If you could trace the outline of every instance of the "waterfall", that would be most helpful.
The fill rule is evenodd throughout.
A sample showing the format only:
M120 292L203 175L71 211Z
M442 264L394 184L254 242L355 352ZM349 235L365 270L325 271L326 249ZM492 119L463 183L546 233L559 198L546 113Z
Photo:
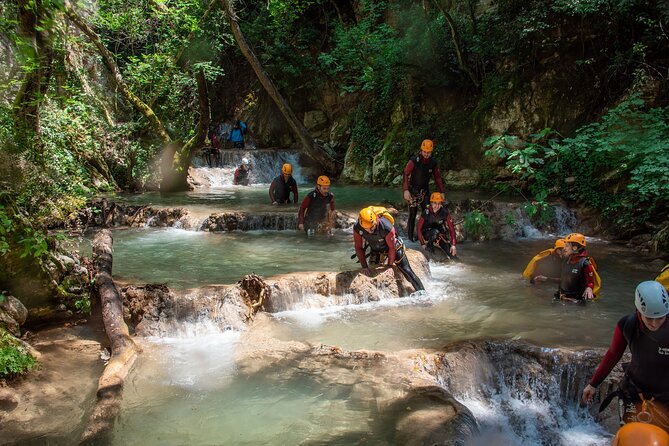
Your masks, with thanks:
M236 168L240 165L243 158L247 158L250 162L251 170L250 178L251 184L268 184L281 173L281 166L285 163L290 163L293 167L293 176L299 185L305 182L299 162L299 152L284 150L260 150L247 147L242 149L223 150L221 155L222 167L208 167L205 158L201 155L196 156L193 161L193 166L189 172L197 187L212 188L228 187L233 185L233 179Z

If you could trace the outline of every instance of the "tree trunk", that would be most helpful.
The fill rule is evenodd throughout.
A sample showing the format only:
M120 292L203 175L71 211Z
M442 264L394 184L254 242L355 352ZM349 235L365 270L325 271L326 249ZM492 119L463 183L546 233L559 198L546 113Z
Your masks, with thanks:
M97 443L109 436L115 420L119 416L124 382L134 363L140 350L129 335L128 328L123 318L123 304L117 288L112 279L112 266L113 262L112 249L113 240L110 231L105 229L100 231L93 240L93 254L96 270L95 283L100 299L105 330L110 342L111 350L111 357L99 381L97 394L98 400L82 438L82 443Z
M451 38L455 49L459 67L470 79L478 90L480 87L480 81L469 67L464 59L460 38L454 21L447 9L443 7L440 0L433 0L437 7L442 13L449 26L451 34Z
M206 81L203 70L201 69L195 74L198 87L198 96L199 120L196 134L185 144L180 148L176 148L172 156L172 165L169 171L170 175L163 174L160 189L165 192L188 190L189 186L187 182L188 170L195 152L203 146L206 139L207 132L210 124L210 114L209 99ZM167 161L165 161L163 166L167 167Z
M132 92L123 79L112 54L102 43L98 35L89 27L87 23L72 10L68 5L65 10L68 17L75 25L79 29L85 34L96 47L102 57L104 64L111 73L115 86L120 90L123 95L135 108L138 111L147 118L155 132L166 145L173 141L159 119L151 108Z
M253 69L262 85L273 100L286 120L303 147L307 155L316 161L322 166L326 173L333 174L337 174L341 169L341 164L336 160L321 147L318 147L308 131L298 119L287 102L280 93L266 72L248 44L245 39L238 24L236 15L232 4L232 0L221 0L224 9L230 23L231 29L241 51Z

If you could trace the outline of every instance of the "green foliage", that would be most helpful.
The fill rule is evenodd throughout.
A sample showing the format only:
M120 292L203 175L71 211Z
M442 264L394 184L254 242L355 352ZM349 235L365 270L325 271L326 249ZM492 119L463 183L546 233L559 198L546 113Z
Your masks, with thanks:
M509 170L525 183L536 199L524 206L529 216L544 221L550 218L550 206L546 203L549 193L555 193L584 203L599 210L623 229L643 224L666 207L669 188L669 107L644 109L644 101L635 95L607 112L599 121L581 127L573 137L558 141L548 128L532 136L526 142L515 136L503 135L486 139L486 156L501 158Z
M75 309L82 313L89 314L91 310L91 303L90 298L87 294L86 296L82 296L81 298L76 300L74 304Z
M25 348L21 345L8 333L4 330L0 328L0 379L11 379L21 375L34 368L36 364L35 358L31 356Z
M489 237L492 230L492 225L489 217L478 210L473 210L465 215L464 220L464 226L465 230L470 237L477 239Z

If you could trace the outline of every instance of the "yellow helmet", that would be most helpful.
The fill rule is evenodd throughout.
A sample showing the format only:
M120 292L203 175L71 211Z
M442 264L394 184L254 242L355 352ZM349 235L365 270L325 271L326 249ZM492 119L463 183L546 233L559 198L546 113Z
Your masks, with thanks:
M554 248L556 249L563 248L567 245L566 244L564 239L559 239L555 241L555 245Z
M282 167L282 173L285 174L292 174L292 165L288 163L284 163Z
M639 422L632 422L626 424L619 429L613 441L613 446L629 446L646 445L669 446L669 434L660 427L650 424Z
M330 179L326 176L319 176L317 179L317 185L322 186L330 186Z
M366 207L361 210L359 214L359 222L361 227L365 229L371 228L376 222L376 215L371 207Z
M433 141L428 139L424 139L421 145L421 150L427 152L432 152L433 150Z
M587 246L586 245L586 240L584 235L579 233L572 233L565 237L564 241L567 243L575 243L583 247Z
M430 196L430 202L438 203L442 203L443 201L442 194L439 192L433 192Z

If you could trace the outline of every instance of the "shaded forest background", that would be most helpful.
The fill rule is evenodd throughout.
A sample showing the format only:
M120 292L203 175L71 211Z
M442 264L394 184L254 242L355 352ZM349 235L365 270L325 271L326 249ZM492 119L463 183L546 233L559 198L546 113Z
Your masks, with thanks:
M63 0L16 0L0 4L0 86L0 257L3 265L0 283L7 283L17 270L36 268L45 271L59 240L48 229L61 226L100 192L165 189L167 172L177 175L169 189L184 187L189 161L205 143L208 123L246 119L256 146L304 150L304 164L331 174L339 181L396 185L405 163L426 137L435 140L435 153L451 187L521 190L529 199L527 208L539 219L549 200L560 199L595 212L617 239L651 233L654 250L669 251L667 200L669 193L669 3L661 1L629 0L421 0L259 0L110 0L71 2ZM249 63L232 33L230 17L235 19L249 47L312 140L315 151L309 152Z

